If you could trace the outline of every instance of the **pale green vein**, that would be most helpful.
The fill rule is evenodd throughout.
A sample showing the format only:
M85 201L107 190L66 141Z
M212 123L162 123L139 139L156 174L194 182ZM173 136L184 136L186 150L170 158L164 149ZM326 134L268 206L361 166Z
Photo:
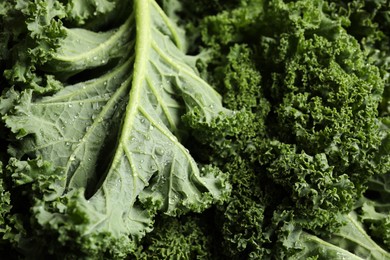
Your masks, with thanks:
M196 180L200 183L204 184L199 175L198 177L194 172L197 172L198 167L197 167L196 163L192 158L188 152L185 147L178 142L177 138L160 125L159 124L155 124L156 129L158 130L172 142L174 143L181 153L185 155L190 164L190 168L194 171L191 171ZM150 117L150 116L141 106L139 109L143 116L147 119L153 123L154 119Z
M125 144L129 137L131 131L127 129L132 129L138 109L141 98L146 72L146 64L149 56L150 42L150 19L149 0L135 0L134 5L136 11L136 15L135 17L137 26L136 27L136 42L135 51L136 55L134 65L132 87L130 91L130 97L129 102L126 108L126 114L122 128L123 130L120 139L120 143ZM121 156L119 152L117 152L114 157L114 161L119 161Z
M89 138L95 131L99 124L100 125L103 120L105 115L109 112L109 110L113 108L117 102L120 96L124 95L124 93L128 88L128 84L130 84L131 78L131 77L126 81L121 86L113 95L95 119L89 128L85 133L85 134L81 139L77 146L70 156L69 158L75 158L76 154L80 148ZM69 170L72 163L72 160L69 159L67 164L65 167L67 174L68 178L67 179L67 185L65 186L68 186L72 179L75 172L69 174Z
M307 240L320 244L319 247L329 248L329 250L339 252L340 258L334 260L342 260L346 257L351 260L363 260L363 258L359 257L356 255L350 252L332 244L325 241L315 236L305 233L301 235Z
M70 56L64 56L59 54L54 57L58 60L69 62L75 62L78 60L84 60L89 58L87 57L92 57L97 56L105 49L109 49L117 43L122 35L124 34L127 29L128 31L131 26L132 22L134 18L133 13L120 28L110 37L109 37L107 41L103 42L96 47L91 49L87 52L84 52L78 55ZM75 34L73 31L68 29L67 32L69 34Z
M53 103L57 100L62 100L67 99L72 100L72 97L76 97L84 94L91 89L96 90L96 86L102 85L106 82L110 82L110 79L118 77L118 75L125 74L125 71L128 70L133 63L135 57L131 57L122 64L117 67L116 69L111 72L104 74L103 76L96 79L90 80L86 82L66 87L65 90L68 88L72 88L71 92L65 94L61 92L61 95L56 95L47 99L44 99L40 102L44 103L48 102L49 103ZM78 88L75 90L76 86Z
M125 153L126 154L124 154L127 159L131 169L130 173L132 177L133 183L133 188L132 192L133 194L131 197L131 203L132 205L135 201L137 195L136 192L137 188L137 184L136 179L138 174L136 168L134 164L133 157L131 152L126 145L120 145L124 147L122 148Z
M162 127L161 124L156 121L143 107L139 107L139 110L142 115L150 122L152 123L154 127L158 130L171 141L175 143L179 142L178 141L176 137L170 132L165 128Z
M181 62L181 63L178 62L174 60L170 57L157 45L155 41L153 41L151 45L153 49L157 52L159 56L168 63L170 67L175 68L179 73L180 75L180 72L197 82L199 82L200 85L207 86L209 91L213 92L213 96L219 96L219 95L216 91L216 90L208 86L209 85L192 70L190 68L187 64Z
M82 99L66 100L66 98L65 97L63 101L59 101L51 102L51 100L47 99L39 103L35 103L34 106L56 106L60 105L62 106L70 104L77 104L81 103L83 104L101 102L105 102L109 100L110 99L109 95L108 97L95 96L90 98Z
M180 36L179 36L177 32L177 28L172 24L172 22L158 5L155 1L152 1L153 6L154 4L154 9L157 10L160 16L163 20L169 29L172 35L176 45L181 51L184 51L184 46Z
M146 77L147 85L153 94L156 98L158 103L161 107L168 121L170 128L174 130L172 131L176 131L177 129L177 128L171 115L171 113L169 113L169 109L166 104L162 99L161 95L159 95L156 89L153 84L150 80L149 77Z
M351 225L352 225L358 230L359 234L361 234L367 242L371 243L368 245L359 240L358 240L353 237L347 237L342 235L342 236L347 238L357 244L370 251L372 251L373 248L382 255L389 255L389 253L384 250L375 243L368 235L361 225L357 222L355 218L357 218L350 215L353 213L351 213L347 215L347 217L350 221Z
M172 160L170 169L169 174L169 183L167 199L168 203L168 210L170 209L171 195L173 188L173 172L176 160L175 159L175 155L174 155ZM172 203L173 205L173 200Z
M76 143L75 142L74 140L70 141L66 141L66 139L64 140L60 139L62 140L58 140L50 142L45 142L45 144L38 146L33 147L31 150L26 150L26 152L24 153L28 154L35 151L40 150L53 146L66 142L72 143Z

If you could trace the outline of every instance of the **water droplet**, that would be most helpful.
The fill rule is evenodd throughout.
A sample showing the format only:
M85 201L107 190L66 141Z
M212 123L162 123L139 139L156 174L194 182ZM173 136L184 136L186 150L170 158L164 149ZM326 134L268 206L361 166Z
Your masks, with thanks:
M213 109L214 107L214 105L212 104L208 106L210 107L208 108Z
M95 16L97 16L97 12L96 11L92 14Z
M156 147L155 150L156 155L160 155L159 156L163 155L165 151L164 150L162 147Z
M141 123L145 123L145 119L143 118L139 121L141 121Z
M94 56L93 59L94 60L96 61L98 59L97 56Z
M103 85L106 86L107 85L107 81L104 81Z
M68 107L71 108L72 106L72 104L69 104Z
M202 96L203 95L199 93L195 93L195 95L194 95L196 100L203 100Z
M67 147L68 146L71 144L68 142L65 143Z
M140 162L143 163L144 161L142 158Z
M154 126L152 125L150 125L149 130L153 130L154 128Z
M105 60L101 60L101 62L103 65L106 61Z

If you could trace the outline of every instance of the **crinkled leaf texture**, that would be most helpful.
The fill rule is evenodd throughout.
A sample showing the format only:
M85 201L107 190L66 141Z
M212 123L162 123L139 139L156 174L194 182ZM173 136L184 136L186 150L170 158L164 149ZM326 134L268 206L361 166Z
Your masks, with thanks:
M390 259L390 254L386 251L370 237L359 220L356 212L352 211L347 214L341 214L337 217L344 223L340 230L325 237L317 236L309 233L299 228L299 223L289 222L286 221L281 230L281 234L285 235L282 243L282 247L278 252L279 259L335 259L339 260L346 259L356 260L369 259L375 260L384 259Z
M229 193L229 187L219 170L211 166L199 167L186 148L181 144L186 132L181 122L181 115L196 108L206 123L218 114L230 112L222 107L220 97L209 85L198 76L195 67L195 58L184 54L183 40L180 32L153 0L135 0L132 12L127 20L119 28L99 33L78 28L65 28L67 36L60 41L60 46L53 58L43 67L46 71L58 76L65 82L74 82L52 96L41 97L30 90L21 91L10 90L1 101L0 110L7 125L19 140L9 151L20 163L14 160L9 168L18 184L34 181L35 172L56 176L56 180L45 178L51 181L50 185L43 185L40 177L38 192L43 195L43 200L37 200L33 210L36 215L36 220L41 226L50 230L58 230L59 240L65 244L72 240L70 234L75 231L80 235L75 241L83 244L83 251L89 254L95 249L113 251L112 244L125 241L129 237L136 241L152 228L153 215L159 210L171 216L191 211L199 212L214 202L222 199ZM125 244L118 253L122 254L131 247ZM41 164L46 169L37 171ZM30 169L36 169L30 177ZM51 162L52 167L48 167L46 162Z

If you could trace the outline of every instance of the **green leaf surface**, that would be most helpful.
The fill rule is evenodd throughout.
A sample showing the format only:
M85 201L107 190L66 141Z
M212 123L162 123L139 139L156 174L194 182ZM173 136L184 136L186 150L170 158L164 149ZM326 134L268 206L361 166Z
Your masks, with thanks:
M358 221L356 212L353 211L346 215L345 218L346 223L339 231L333 235L329 241L333 244L341 248L348 248L349 251L363 259L373 259L377 260L384 259L390 259L390 254L378 245L367 233L364 229L363 225Z
M68 207L65 211L51 202L36 203L35 209L39 223L43 226L57 227L64 221L75 220L72 212L79 216L81 225L76 229L83 235L108 233L117 238L130 235L138 237L150 230L154 213L159 210L171 215L181 214L190 210L201 211L215 201L221 199L230 191L219 170L210 166L200 168L181 141L185 139L186 131L181 123L181 115L196 108L207 123L215 115L227 111L222 107L220 97L209 85L198 76L195 67L195 58L184 55L184 44L179 30L169 19L154 1L134 0L134 9L125 23L117 29L106 32L95 32L84 29L66 29L67 35L60 43L60 47L45 68L55 75L76 80L74 84L68 85L52 96L39 97L30 89L20 93L12 89L1 101L0 110L7 125L20 141L9 152L21 161L30 158L40 158L53 164L61 175L55 198ZM88 75L88 79L80 81L83 76Z

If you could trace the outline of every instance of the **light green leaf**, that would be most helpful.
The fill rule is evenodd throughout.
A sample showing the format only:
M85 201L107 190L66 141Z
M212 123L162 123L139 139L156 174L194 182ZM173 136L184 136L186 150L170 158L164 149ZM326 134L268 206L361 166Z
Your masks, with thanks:
M348 248L348 250L363 259L371 259L375 260L386 259L390 259L390 254L378 245L367 233L364 229L363 225L358 221L356 212L352 211L347 215L344 216L345 220L345 225L343 225L339 231L332 236L329 240L329 242L340 247L344 248Z
M10 91L7 98L1 101L0 111L4 114L3 118L20 141L11 151L17 159L36 158L51 162L66 178L65 186L52 189L58 191L57 197L66 205L72 204L73 210L86 219L78 229L82 235L105 233L113 234L115 238L131 235L138 238L150 229L153 215L157 210L172 215L181 214L190 210L201 211L214 202L223 199L230 189L221 173L215 168L208 166L200 168L181 142L187 135L180 118L185 112L196 108L207 123L219 113L230 113L221 106L220 96L204 81L198 76L195 67L195 58L185 55L183 38L176 27L153 0L135 0L133 12L128 20L118 29L100 33L79 29L67 29L67 35L54 57L45 67L55 74L78 82L67 86L53 96L36 97L31 89L23 92ZM37 221L42 225L53 225L58 226L58 222L75 218L64 211L55 214L49 211L51 207L38 204L34 210L44 217ZM87 74L88 80L80 81Z

